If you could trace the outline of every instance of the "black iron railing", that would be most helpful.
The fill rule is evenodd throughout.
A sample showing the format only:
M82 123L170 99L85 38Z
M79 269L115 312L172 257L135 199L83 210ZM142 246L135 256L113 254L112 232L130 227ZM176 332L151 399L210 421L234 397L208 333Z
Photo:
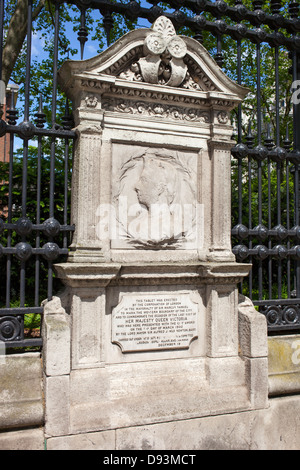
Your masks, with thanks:
M28 14L24 92L24 109L19 119L13 104L0 124L0 135L9 137L9 160L0 179L2 181L0 231L1 278L0 297L0 341L5 341L8 346L41 344L41 339L24 339L24 315L42 315L41 298L53 296L53 264L67 254L72 228L68 223L72 144L75 138L67 103L65 116L61 119L57 114L57 72L60 61L59 50L61 11L73 7L78 9L78 38L82 60L92 36L93 23L104 31L107 45L116 38L114 26L121 18L127 28L138 27L137 21L146 20L151 24L162 14L171 19L178 33L191 35L208 49L218 64L236 81L250 88L249 97L232 115L236 143L232 151L232 235L233 249L238 261L253 263L253 270L240 289L250 297L267 318L270 331L287 331L300 329L300 238L299 205L300 110L297 100L291 100L292 90L287 94L287 83L295 85L300 77L300 24L298 2L269 1L176 0L165 3L154 0L146 2L133 0L128 2L105 0L52 1L53 35L53 53L51 118L47 127L42 100L33 120L30 114L31 98L31 49L33 0L28 0ZM4 0L0 1L0 67L6 26ZM15 152L15 139L22 139L21 155ZM21 164L21 177L16 179ZM32 206L33 192L35 196L34 210ZM35 151L29 146L34 142Z
M67 103L65 116L61 119L61 125L57 124L57 111L56 107L57 85L59 19L58 6L55 10L51 124L45 129L46 118L41 97L35 119L30 118L30 106L31 94L30 89L32 21L32 0L28 1L28 14L23 116L18 120L18 112L14 107L15 97L12 91L9 110L1 121L0 136L8 135L9 148L6 164L2 163L1 186L1 214L0 225L1 243L0 248L1 262L0 340L10 347L29 347L42 345L42 340L39 334L34 337L32 330L39 330L43 311L41 304L42 297L51 299L53 294L53 263L63 255L67 255L70 236L74 228L69 225L68 204L70 181L71 144L75 137ZM20 155L15 154L15 139L22 140ZM1 1L0 20L2 32L4 20L4 2ZM56 182L58 170L60 182L59 191L63 190L63 194L57 194ZM34 145L34 154L30 155L30 145ZM2 57L3 43L0 47L0 57ZM58 197L60 208L56 208Z

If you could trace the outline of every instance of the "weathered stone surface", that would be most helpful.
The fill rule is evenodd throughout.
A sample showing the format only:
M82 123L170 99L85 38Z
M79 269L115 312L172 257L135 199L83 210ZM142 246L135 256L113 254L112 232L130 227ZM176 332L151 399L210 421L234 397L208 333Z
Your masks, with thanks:
M111 450L115 450L115 431L106 431L102 432L81 434L51 438L47 440L47 450Z
M270 407L264 410L240 413L228 414L198 419L131 428L119 429L116 433L116 449L120 451L133 449L148 450L257 450L298 450L300 446L300 436L298 422L300 407L299 397L287 397L283 398L270 400Z
M49 436L60 436L69 433L69 428L70 398L69 400L70 392L69 388L70 376L68 375L61 376L45 377L44 380L45 406L45 435L48 439Z
M40 428L31 429L27 429L16 431L12 431L4 432L0 433L0 450L37 450L41 451L45 449L44 436L44 431L42 427Z
M55 297L49 303L48 301L44 303L44 317L42 325L43 347L43 362L45 374L49 376L57 376L70 373L71 362L70 357L70 351L71 347L70 340L70 333L69 318L62 306L59 298Z
M247 298L239 294L239 303L238 307L239 323L238 322L239 329L240 347L244 356L249 357L267 357L268 355L267 324L265 316L256 311L251 301Z
M300 406L299 396L276 398L269 400L269 408L265 410L261 410L257 416L259 418L254 420L252 430L253 440L252 449L281 450L299 450L300 446L299 420Z
M43 403L42 380L42 367L40 353L26 353L24 354L10 355L2 357L0 367L0 373L1 377L0 386L0 429L11 428L18 428L42 425L44 416Z
M271 395L279 395L300 392L300 335L289 335L285 336L268 337L268 348L269 352L268 356L269 364L269 391Z

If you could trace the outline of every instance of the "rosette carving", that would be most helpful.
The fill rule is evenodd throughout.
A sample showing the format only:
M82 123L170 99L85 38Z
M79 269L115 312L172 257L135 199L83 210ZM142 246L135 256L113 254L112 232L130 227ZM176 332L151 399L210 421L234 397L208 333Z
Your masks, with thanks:
M152 30L145 39L143 49L144 57L140 58L137 62L131 65L130 69L123 72L119 77L127 79L128 78L154 84L161 84L174 87L180 86L185 79L187 74L187 66L183 60L187 52L187 46L183 39L176 35L176 32L172 23L168 18L162 16L157 19L153 25Z

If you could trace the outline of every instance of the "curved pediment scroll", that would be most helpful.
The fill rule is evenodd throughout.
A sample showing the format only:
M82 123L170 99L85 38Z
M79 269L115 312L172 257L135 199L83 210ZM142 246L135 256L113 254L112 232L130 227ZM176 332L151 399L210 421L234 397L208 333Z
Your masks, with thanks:
M169 88L181 88L201 92L209 92L224 93L228 95L235 95L238 101L242 100L249 91L234 82L226 76L202 45L192 38L177 35L173 23L166 17L160 16L149 29L143 28L134 30L126 34L106 50L93 58L82 61L66 61L59 73L59 81L64 86L70 84L70 77L85 75L86 79L92 80L111 77L111 83L116 83L115 80L138 83L146 83L152 85L159 85Z
M183 39L176 35L175 29L171 21L167 18L162 16L155 21L152 28L152 32L146 36L143 46L143 50L144 56L138 59L135 64L131 64L130 69L121 73L119 77L127 79L131 77L134 79L137 74L145 82L153 84L161 84L175 87L180 86L185 79L187 74L187 66L183 60L187 52L187 46Z

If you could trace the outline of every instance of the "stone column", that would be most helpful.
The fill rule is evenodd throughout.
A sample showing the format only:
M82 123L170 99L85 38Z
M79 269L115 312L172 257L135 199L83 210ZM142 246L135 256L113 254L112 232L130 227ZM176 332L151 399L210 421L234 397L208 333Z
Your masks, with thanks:
M217 140L213 138L208 142L212 164L212 210L211 214L212 230L212 237L210 251L208 258L209 260L223 262L236 260L231 250L231 157L232 141Z
M102 138L101 113L95 113L93 108L88 107L75 113L75 119L77 138L75 145L75 156L72 172L72 223L75 224L76 228L71 247L71 251L69 257L69 262L103 262L102 245L101 240L96 236L97 216L97 209L101 203L99 188L101 177L100 167L101 163L100 159L101 155Z

